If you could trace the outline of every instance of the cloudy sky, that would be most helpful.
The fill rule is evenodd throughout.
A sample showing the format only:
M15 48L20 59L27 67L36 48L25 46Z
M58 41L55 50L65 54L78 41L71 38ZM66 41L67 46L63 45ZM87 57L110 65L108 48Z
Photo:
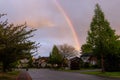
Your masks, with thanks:
M0 0L0 13L7 13L7 17L10 23L18 24L22 24L26 22L29 27L37 29L37 31L33 33L36 35L30 40L36 41L36 42L41 44L41 46L38 50L38 54L39 54L42 56L48 56L51 50L53 45L56 44L56 45L65 44L65 43L73 46L77 49L80 49L80 46L85 43L85 42L87 35L87 31L89 30L89 26L92 18L94 14L94 10L96 2L97 3L99 3L101 7L104 12L105 16L108 20L110 23L112 28L116 30L116 33L120 35L120 0Z

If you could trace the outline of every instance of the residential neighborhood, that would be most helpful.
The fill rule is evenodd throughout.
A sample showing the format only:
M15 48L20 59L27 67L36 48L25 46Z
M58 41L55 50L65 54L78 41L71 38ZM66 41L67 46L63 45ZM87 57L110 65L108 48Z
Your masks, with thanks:
M120 21L120 12L119 8L120 4L120 0L0 0L0 80L120 80Z

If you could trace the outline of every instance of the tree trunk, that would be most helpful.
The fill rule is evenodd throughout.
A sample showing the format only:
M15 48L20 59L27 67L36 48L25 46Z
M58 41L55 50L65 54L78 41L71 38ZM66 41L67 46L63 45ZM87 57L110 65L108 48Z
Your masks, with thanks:
M3 72L6 72L7 66L5 62L3 62Z
M104 63L104 57L102 53L101 56L101 62L102 72L105 72Z

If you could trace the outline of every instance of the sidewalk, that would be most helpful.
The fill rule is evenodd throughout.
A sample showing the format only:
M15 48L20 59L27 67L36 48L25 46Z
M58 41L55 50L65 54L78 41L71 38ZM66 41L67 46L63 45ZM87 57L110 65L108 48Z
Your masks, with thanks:
M32 79L28 73L27 71L21 71L17 78L15 79L18 80L32 80Z

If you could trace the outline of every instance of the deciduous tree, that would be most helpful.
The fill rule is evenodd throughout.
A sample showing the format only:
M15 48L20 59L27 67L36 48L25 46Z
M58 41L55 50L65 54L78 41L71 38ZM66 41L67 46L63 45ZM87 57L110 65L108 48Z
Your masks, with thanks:
M10 68L10 64L15 62L16 61L20 59L29 57L30 54L32 49L36 49L37 47L38 46L34 43L36 42L30 41L29 37L30 38L34 36L31 34L34 30L35 32L35 29L27 29L27 28L26 24L20 25L9 24L6 19L6 21L5 21L1 21L0 24L0 60L3 64L3 70L4 72L8 69ZM4 14L0 14L0 19L3 15L4 17Z

